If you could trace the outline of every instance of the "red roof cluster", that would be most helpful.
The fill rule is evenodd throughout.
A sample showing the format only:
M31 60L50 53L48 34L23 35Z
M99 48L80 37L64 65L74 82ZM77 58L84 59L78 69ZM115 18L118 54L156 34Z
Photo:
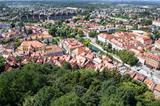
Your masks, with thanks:
M155 55L151 53L148 53L144 52L143 55L144 56L155 60L160 61L160 56Z
M112 39L114 37L110 34L105 33L101 33L96 36L99 36L105 39Z
M69 38L62 41L62 42L71 49L76 49L74 48L82 47L84 45L82 43L77 40L72 38Z

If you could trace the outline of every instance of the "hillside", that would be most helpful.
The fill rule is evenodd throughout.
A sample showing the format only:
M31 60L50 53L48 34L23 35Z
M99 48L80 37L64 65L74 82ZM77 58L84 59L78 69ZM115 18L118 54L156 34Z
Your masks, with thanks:
M3 106L61 106L160 106L160 101L154 100L153 94L147 88L144 84L132 80L126 76L121 76L114 71L107 70L103 72L95 72L91 70L82 69L80 70L69 70L68 67L61 68L47 64L42 65L33 63L31 63L22 67L11 72L5 72L0 75L0 105Z

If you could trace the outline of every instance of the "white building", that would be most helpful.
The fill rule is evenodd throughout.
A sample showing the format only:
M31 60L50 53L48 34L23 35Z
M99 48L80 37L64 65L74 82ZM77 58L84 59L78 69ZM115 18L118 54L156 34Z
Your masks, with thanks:
M160 20L154 20L152 23L152 25L154 25L158 27L160 27Z
M105 43L109 44L107 43L111 42L108 40L112 39L112 35L110 34L105 33L101 33L97 35L98 41Z

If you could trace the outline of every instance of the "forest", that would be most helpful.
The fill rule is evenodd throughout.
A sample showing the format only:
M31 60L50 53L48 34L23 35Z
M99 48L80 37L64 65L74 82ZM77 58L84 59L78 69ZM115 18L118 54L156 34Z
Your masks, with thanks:
M96 72L91 69L85 69L71 70L67 67L60 67L54 66L50 64L45 64L29 63L16 69L10 72L5 72L1 73L0 78L0 106L160 106L160 101L154 99L153 93L147 89L146 85L140 82L134 81L128 76L122 76L115 71L117 70L106 70L102 72Z

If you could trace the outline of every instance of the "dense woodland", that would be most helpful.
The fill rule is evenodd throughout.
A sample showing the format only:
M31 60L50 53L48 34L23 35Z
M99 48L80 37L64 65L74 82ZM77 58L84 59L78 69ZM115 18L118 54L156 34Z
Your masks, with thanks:
M0 75L0 106L160 106L160 101L155 100L152 92L148 90L146 86L142 83L134 81L127 76L121 76L115 71L108 70L101 72L96 72L88 69L72 70L67 65L63 65L65 66L60 68L49 64L44 64L42 65L34 63L30 63L10 72L5 72Z

